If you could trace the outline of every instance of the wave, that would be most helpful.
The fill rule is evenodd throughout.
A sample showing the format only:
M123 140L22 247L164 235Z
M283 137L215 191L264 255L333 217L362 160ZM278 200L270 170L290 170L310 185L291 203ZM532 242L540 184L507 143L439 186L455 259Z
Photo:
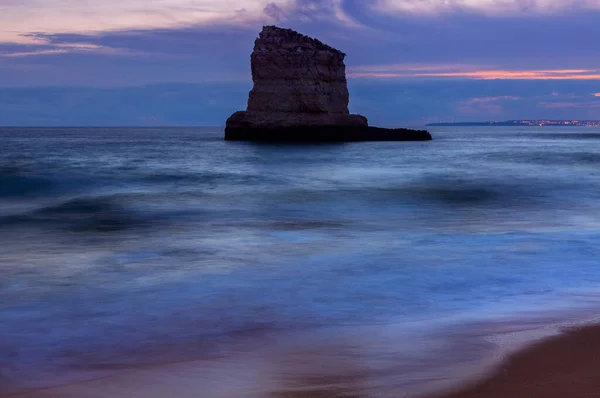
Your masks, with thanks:
M284 209L289 212L294 208L294 204L306 203L315 206L326 203L328 211L344 211L345 206L350 205L347 209L366 206L374 211L395 206L444 207L448 206L457 207L512 207L535 206L540 205L555 195L555 191L560 189L561 185L555 185L541 181L530 181L526 179L514 181L504 181L491 178L459 178L451 176L437 176L404 183L391 183L374 186L369 184L359 187L345 187L341 186L336 189L296 189L281 191L275 194L275 200L289 203Z
M53 204L22 214L6 216L2 218L0 225L5 226L26 225L56 227L76 231L94 231L103 232L120 231L143 224L143 219L119 204L115 197L98 197L96 198L76 198Z
M566 139L571 140L579 140L583 139L588 140L596 140L600 139L600 133L564 133L547 133L527 134L527 137L532 137L546 139L555 139L562 140Z
M148 173L135 178L139 182L154 184L181 184L185 183L196 184L200 189L204 183L213 186L218 184L237 185L251 184L250 185L278 182L273 178L268 176L264 176L256 174L240 174L234 173L212 172L186 173L180 173L175 172L171 173Z
M502 181L470 179L460 179L447 177L443 178L426 179L407 184L394 189L384 190L388 195L392 194L398 198L417 205L426 205L461 207L513 207L534 206L541 203L542 199L550 193L540 186L529 186L525 183L510 183Z
M67 171L63 169L48 167L44 170L29 169L22 167L0 167L0 199L13 200L21 198L30 199L71 196L79 194L86 195L127 190L157 190L164 191L166 187L189 188L193 190L213 189L219 187L244 186L256 186L264 184L282 183L274 177L248 173L200 172L194 173L176 170L172 172L159 171L155 172L140 172L139 168L125 171L115 169L111 172L93 173L87 171L73 170ZM39 164L37 169L42 168Z
M115 185L119 184L119 177L115 175L104 177L74 168L57 167L56 165L35 164L34 167L26 166L10 166L0 167L0 199L12 199L20 197L27 198L34 198L52 196L58 196L86 191L100 186Z
M0 197L6 197L31 196L40 195L51 190L51 189L55 187L55 182L51 179L44 176L32 174L28 175L25 171L15 167L5 167L0 169Z
M451 204L462 205L469 205L490 203L502 201L506 201L514 192L511 193L507 192L507 187L497 186L488 186L471 182L446 182L442 183L414 185L407 187L406 192L416 199ZM514 191L514 187L510 188Z
M471 157L478 159L482 158L486 160L507 162L514 163L524 163L549 165L553 164L558 165L596 165L600 163L600 154L596 152L570 152L566 153L550 152L510 152L494 152L481 155L474 155Z

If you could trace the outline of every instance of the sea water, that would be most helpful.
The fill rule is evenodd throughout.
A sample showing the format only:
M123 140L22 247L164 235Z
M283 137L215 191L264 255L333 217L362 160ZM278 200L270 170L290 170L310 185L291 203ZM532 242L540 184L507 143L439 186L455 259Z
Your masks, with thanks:
M193 372L194 388L170 394L176 397L241 397L244 390L268 397L293 385L320 384L314 391L326 391L333 383L309 377L312 373L334 372L338 396L396 396L414 385L434 383L446 377L442 367L481 358L488 345L465 345L463 340L503 330L520 330L527 321L542 324L560 314L590 313L600 297L600 128L447 128L435 127L432 142L364 143L308 145L285 145L224 142L219 128L1 128L0 138L0 394L116 374L126 369L195 360L204 378ZM241 366L246 376L227 380ZM125 389L105 396L135 396ZM450 350L450 340L469 348Z

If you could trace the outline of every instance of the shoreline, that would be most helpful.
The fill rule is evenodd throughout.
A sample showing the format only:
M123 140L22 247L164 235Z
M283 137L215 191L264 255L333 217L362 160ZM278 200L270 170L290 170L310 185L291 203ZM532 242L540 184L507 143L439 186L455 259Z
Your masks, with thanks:
M536 398L575 398L594 397L600 395L600 379L597 374L600 369L600 324L566 328L560 334L546 338L533 344L528 345L507 357L496 366L492 372L476 381L462 384L445 392L425 396L429 398L476 398L480 397L493 398L519 397Z
M346 396L367 397L473 398L478 397L498 398L527 396L529 398L592 397L584 391L600 391L600 381L595 381L595 370L600 369L600 327L597 320L589 317L585 320L549 324L540 320L529 319L529 323L514 320L495 324L464 325L464 329L448 330L448 347L441 347L429 360L381 368L363 363L360 356L349 357L348 347L357 342L349 339L346 347L327 347L322 338L302 342L290 350L275 350L270 353L259 352L244 356L218 358L141 366L125 367L110 375L46 388L35 388L1 396L3 398L50 398L163 397L166 393L175 398L187 398L198 392L205 398L329 398ZM481 347L487 345L485 356L468 358L471 352L484 352ZM389 348L393 340L380 339L375 342ZM573 349L577 358L571 359ZM539 389L548 385L549 389Z

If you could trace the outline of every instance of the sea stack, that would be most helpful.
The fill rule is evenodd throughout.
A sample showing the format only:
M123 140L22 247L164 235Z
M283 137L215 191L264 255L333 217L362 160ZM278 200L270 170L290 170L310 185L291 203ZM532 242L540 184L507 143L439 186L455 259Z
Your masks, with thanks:
M346 78L344 59L346 54L319 41L291 30L272 26L265 26L256 40L251 57L251 69L254 86L249 95L247 110L234 113L226 122L225 140L268 141L302 141L323 142L431 140L430 134L423 130L369 128L366 117L348 113L349 95Z

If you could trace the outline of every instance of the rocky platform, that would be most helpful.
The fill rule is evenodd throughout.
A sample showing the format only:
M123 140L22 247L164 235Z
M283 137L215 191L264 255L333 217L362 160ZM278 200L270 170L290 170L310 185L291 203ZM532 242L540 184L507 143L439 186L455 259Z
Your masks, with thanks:
M256 40L251 57L251 67L254 86L249 95L247 110L234 113L226 122L225 140L304 142L389 141L431 140L431 135L425 130L393 129L370 127L366 117L348 113L349 96L344 63L345 54L317 40L288 29L284 29L273 26L265 26Z

